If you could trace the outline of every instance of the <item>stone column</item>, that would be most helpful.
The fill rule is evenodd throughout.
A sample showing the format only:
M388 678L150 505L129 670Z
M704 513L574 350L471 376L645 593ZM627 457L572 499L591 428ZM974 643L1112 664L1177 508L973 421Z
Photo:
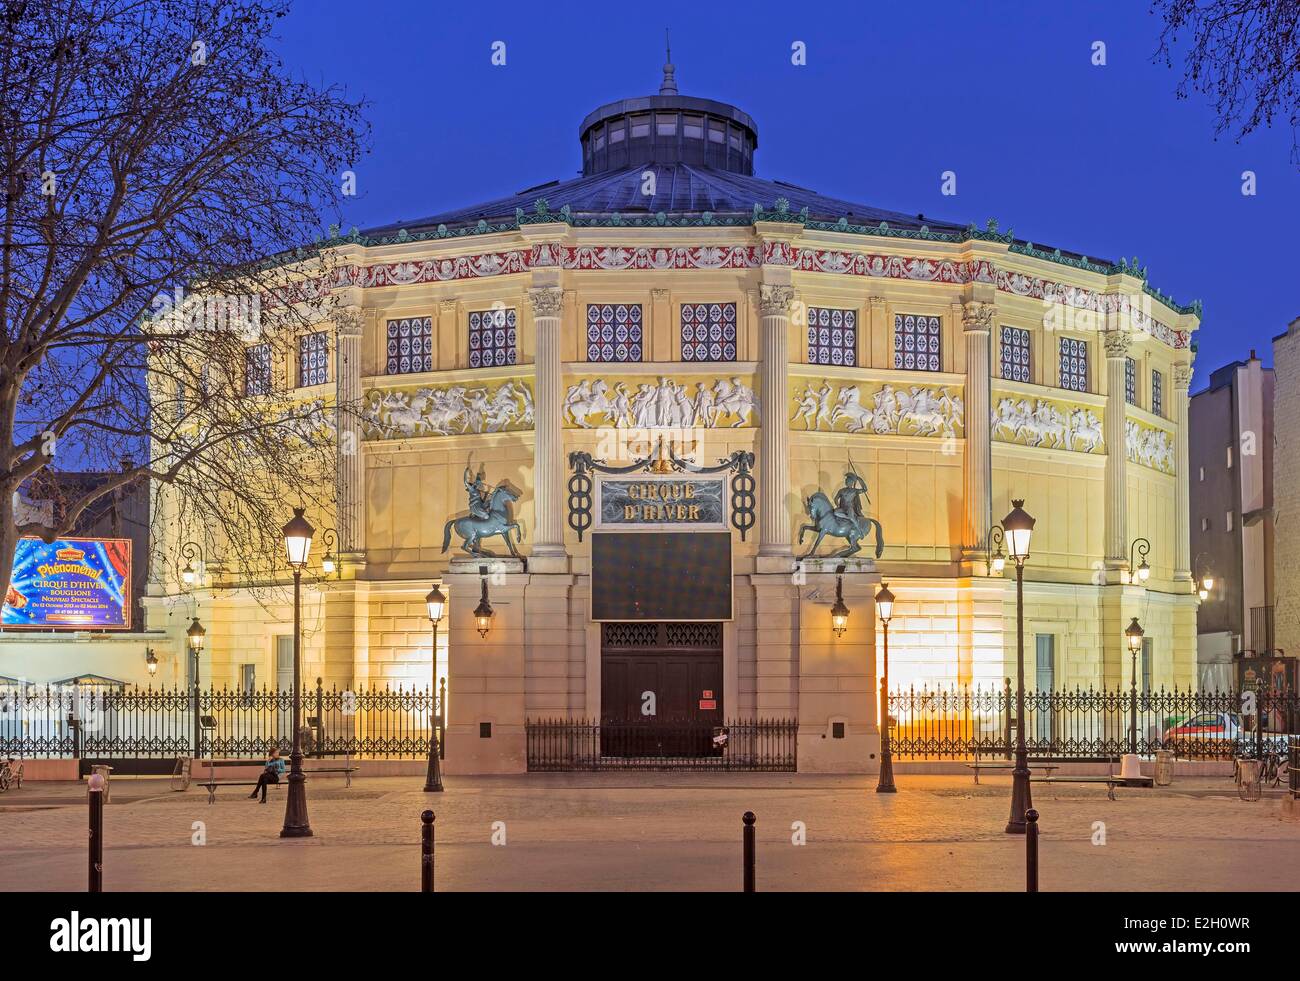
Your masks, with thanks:
M1188 425L1189 392L1193 371L1190 363L1180 362L1173 365L1174 403L1174 416L1176 423L1176 458L1175 465L1176 487L1176 503L1174 563L1174 580L1187 581L1191 579L1189 490L1190 486L1189 440Z
M336 337L336 479L338 548L341 555L359 555L364 553L366 528L364 467L361 449L361 345L364 327L364 317L360 307L346 306L335 315Z
M1115 328L1103 332L1106 360L1106 402L1104 427L1107 454L1105 476L1105 559L1108 567L1117 568L1128 561L1127 521L1127 479L1126 396L1126 360L1132 336L1127 330Z
M794 295L793 287L763 284L760 288L761 344L761 417L759 462L760 528L760 557L782 557L791 555L791 530L786 508L790 487L788 424L789 403L788 392L788 347L789 311Z
M534 370L535 427L534 436L534 514L535 530L531 556L545 560L563 559L565 552L563 533L564 525L562 402L561 336L562 326L563 292L558 286L530 289L529 296L533 309L536 343Z
M968 554L983 552L991 522L991 425L990 392L991 362L990 358L991 330L996 308L990 303L966 302L962 312L965 341L965 444L964 475L965 525L963 545Z

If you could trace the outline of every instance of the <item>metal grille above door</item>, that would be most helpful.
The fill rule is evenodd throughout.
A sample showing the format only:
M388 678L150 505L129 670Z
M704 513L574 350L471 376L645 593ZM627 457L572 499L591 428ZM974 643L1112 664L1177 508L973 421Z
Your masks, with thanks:
M602 625L602 647L606 649L672 649L717 651L722 649L722 633L721 624L716 622L651 623L637 622L607 622Z

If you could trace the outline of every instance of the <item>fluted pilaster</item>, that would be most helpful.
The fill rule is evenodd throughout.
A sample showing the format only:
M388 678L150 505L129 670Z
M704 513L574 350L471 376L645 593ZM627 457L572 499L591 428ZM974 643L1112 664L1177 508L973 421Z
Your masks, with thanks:
M528 294L533 310L536 352L534 364L535 430L534 435L534 519L536 526L532 554L536 556L561 556L565 554L563 534L564 524L561 338L563 302L563 290L557 287L531 289Z
M1126 377L1126 361L1132 334L1119 328L1105 331L1103 335L1106 359L1107 397L1104 428L1107 454L1105 476L1105 557L1109 566L1128 562L1127 498Z
M347 306L339 310L334 317L336 340L336 416L337 426L336 449L336 483L338 548L341 554L359 554L366 550L366 517L364 468L361 450L361 365L360 348L364 327L364 315L358 306Z
M1174 562L1174 576L1176 580L1190 580L1192 575L1190 548L1190 472L1188 434L1189 391L1193 372L1192 366L1187 363L1176 363L1173 369L1174 397L1174 415L1177 427L1175 472L1176 476L1176 512Z
M991 332L996 308L990 303L967 302L962 309L965 344L966 377L965 382L965 454L964 480L965 524L963 544L968 553L982 550L986 544L991 521L991 417L990 394L991 360Z
M788 345L789 311L794 295L793 287L762 284L760 290L761 338L761 409L759 466L760 480L760 556L782 556L791 554L791 530L786 504L790 488L788 423Z

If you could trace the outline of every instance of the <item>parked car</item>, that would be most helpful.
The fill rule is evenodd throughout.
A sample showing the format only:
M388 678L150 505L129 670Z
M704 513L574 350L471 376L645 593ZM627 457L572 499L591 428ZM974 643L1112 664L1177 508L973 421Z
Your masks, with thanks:
M1256 739L1253 729L1242 730L1238 714L1223 712L1197 713L1189 719L1181 720L1167 729L1163 735L1164 746L1181 756L1196 751L1219 751L1221 742L1231 744L1233 754L1253 755ZM1263 747L1265 752L1286 753L1291 737L1285 734L1265 732L1263 736ZM1225 745L1221 750L1226 753L1228 749Z

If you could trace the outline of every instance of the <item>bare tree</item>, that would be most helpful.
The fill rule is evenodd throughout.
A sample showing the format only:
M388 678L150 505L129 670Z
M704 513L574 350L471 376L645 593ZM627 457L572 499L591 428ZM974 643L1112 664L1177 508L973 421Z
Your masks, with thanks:
M159 518L220 540L228 561L269 564L289 504L326 507L333 488L332 404L296 399L281 370L301 335L331 317L327 250L305 249L336 210L343 172L364 153L369 136L359 105L339 89L291 78L274 50L273 27L289 5L280 0L0 0L0 324L0 556L8 573L18 537L32 533L50 541L69 532L94 502L142 480L173 490ZM64 500L53 528L15 515L14 495L55 469L112 470L114 475Z
M1183 56L1183 77L1177 88L1178 98L1186 98L1191 90L1202 93L1214 101L1217 118L1216 135L1232 132L1238 142L1260 126L1271 127L1276 116L1287 120L1292 128L1292 161L1300 164L1300 139L1296 138L1300 117L1300 96L1297 92L1297 75L1300 71L1300 7L1295 0L1153 0L1152 9L1165 21L1156 56L1172 66L1174 52L1186 34L1190 39Z

